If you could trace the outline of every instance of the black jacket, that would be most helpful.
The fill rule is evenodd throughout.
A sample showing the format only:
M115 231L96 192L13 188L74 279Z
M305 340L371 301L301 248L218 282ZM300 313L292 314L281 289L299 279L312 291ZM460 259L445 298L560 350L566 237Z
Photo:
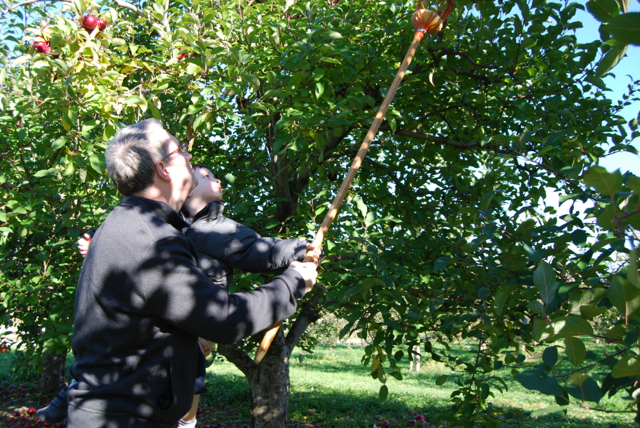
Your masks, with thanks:
M186 225L177 213L166 204L138 197L126 197L110 214L96 232L83 265L76 294L75 321L72 346L75 357L72 373L78 382L69 391L69 428L101 427L172 428L190 408L196 371L197 336L219 343L230 343L263 330L294 313L297 299L305 294L305 283L299 273L289 269L270 283L249 292L231 294L224 288L214 285L197 266L198 258L194 245L179 231Z
M302 261L306 253L306 244L304 240L262 237L251 229L223 216L223 204L214 201L210 203L202 210L196 214L191 225L184 233L192 241L200 256L200 266L214 283L227 287L233 280L233 267L246 272L257 273L267 272L276 269L289 266L292 261Z

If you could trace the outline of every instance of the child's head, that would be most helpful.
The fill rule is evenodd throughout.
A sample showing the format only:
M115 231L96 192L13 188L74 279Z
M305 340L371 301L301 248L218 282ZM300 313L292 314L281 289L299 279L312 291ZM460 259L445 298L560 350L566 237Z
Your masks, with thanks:
M184 204L184 208L192 215L194 215L202 209L209 203L213 201L222 201L222 189L220 180L214 177L210 170L202 164L193 164L192 166L198 180L197 186L192 190Z
M203 165L199 164L194 164L193 167L198 180L198 184L191 192L190 197L199 197L203 199L208 203L214 201L221 201L223 191L221 185L221 181L215 177L209 169Z

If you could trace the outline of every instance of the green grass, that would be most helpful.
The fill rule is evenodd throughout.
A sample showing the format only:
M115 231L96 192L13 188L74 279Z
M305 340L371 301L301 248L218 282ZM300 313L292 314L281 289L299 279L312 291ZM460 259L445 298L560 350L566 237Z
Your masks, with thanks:
M290 366L291 390L290 409L290 424L305 424L332 427L371 427L382 419L388 419L393 427L406 426L406 422L413 418L408 412L412 410L424 415L429 422L435 423L439 415L447 410L450 405L450 395L456 389L452 379L459 375L453 374L443 364L424 360L419 374L408 375L408 360L403 367L404 380L388 379L389 395L386 401L381 403L378 398L380 382L371 378L369 370L360 364L363 348L340 346L317 348L314 354L304 354L301 362L298 358L299 350L294 350ZM580 408L575 399L566 414L556 413L534 419L529 416L530 412L556 405L553 398L526 389L513 379L510 367L499 370L497 374L505 379L509 389L504 395L496 391L492 402L496 406L525 410L525 414L502 426L535 427L607 427L612 424L622 427L638 427L633 421L633 414L604 413ZM203 396L202 403L214 415L215 421L230 424L249 421L249 387L242 374L230 363L218 360L209 370L209 393ZM599 403L600 407L615 411L627 410L628 400L619 394L611 399L605 398ZM461 345L452 349L452 353L459 357L469 356L468 349ZM442 386L436 386L435 379L442 374L451 374L449 381ZM533 366L539 361L539 353L530 356L521 367ZM596 347L594 342L590 347L604 356L605 347Z
M420 373L408 375L408 360L404 358L401 364L404 380L388 379L389 395L385 403L378 400L380 382L371 378L369 370L360 363L364 350L358 346L339 345L332 347L318 347L313 354L305 354L299 359L299 350L294 350L290 365L291 392L289 413L290 426L318 425L324 427L371 427L383 419L389 420L392 427L404 427L411 416L408 411L416 411L425 416L428 421L435 424L440 414L447 411L450 405L450 395L456 389L454 381L459 374L452 373L442 363L423 361ZM638 427L633 421L633 414L606 413L581 409L575 399L566 414L556 413L534 419L529 416L530 412L555 405L554 398L524 389L511 375L511 365L493 373L503 378L510 389L504 394L494 391L496 395L491 399L494 405L510 409L524 409L524 416L510 419L504 427L608 427L612 424L619 427ZM199 424L225 423L230 427L250 423L250 386L240 371L227 361L218 358L208 370L208 393L202 396L201 404L205 411L199 418ZM621 393L610 399L605 398L598 404L602 408L617 411L627 410L630 400L625 395ZM9 370L14 355L12 351L0 355L0 381L8 381L11 377ZM470 360L472 348L465 344L458 344L450 351L454 356ZM518 367L523 370L540 362L542 348ZM608 349L588 341L587 347L601 358ZM436 386L435 379L442 374L450 374L449 380L443 386ZM567 362L559 370L564 373L570 369ZM417 424L416 428L428 428Z

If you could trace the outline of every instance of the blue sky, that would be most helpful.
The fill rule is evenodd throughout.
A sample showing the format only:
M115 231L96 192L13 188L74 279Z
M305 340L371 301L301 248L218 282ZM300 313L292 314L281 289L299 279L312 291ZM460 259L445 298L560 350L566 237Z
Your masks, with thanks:
M626 55L612 71L613 76L606 77L605 82L612 91L608 95L609 99L619 100L626 91L626 87L631 81L629 75L635 80L640 80L640 46L629 46ZM610 171L620 169L624 172L629 171L640 177L640 157L627 152L621 152L608 157L600 164ZM585 10L577 13L573 20L583 22L583 28L577 30L576 35L580 44L600 39L598 31L600 23L594 19L590 13ZM622 115L626 118L627 122L637 117L640 111L640 103L634 103L623 110ZM629 11L640 12L640 0L632 0ZM633 144L640 152L640 138L633 140Z

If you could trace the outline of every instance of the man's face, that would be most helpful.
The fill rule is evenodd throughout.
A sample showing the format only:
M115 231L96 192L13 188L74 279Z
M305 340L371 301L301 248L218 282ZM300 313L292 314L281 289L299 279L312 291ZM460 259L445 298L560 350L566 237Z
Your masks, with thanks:
M223 192L220 180L214 177L214 176L209 169L200 167L195 167L195 175L198 181L198 183L191 193L190 197L198 197L208 202L215 201L221 202Z
M167 169L171 174L171 183L175 190L179 190L181 195L184 194L184 200L195 186L198 184L198 180L194 173L193 169L190 163L191 155L186 150L182 148L178 140L173 136L164 130L167 151L168 155L163 160Z

